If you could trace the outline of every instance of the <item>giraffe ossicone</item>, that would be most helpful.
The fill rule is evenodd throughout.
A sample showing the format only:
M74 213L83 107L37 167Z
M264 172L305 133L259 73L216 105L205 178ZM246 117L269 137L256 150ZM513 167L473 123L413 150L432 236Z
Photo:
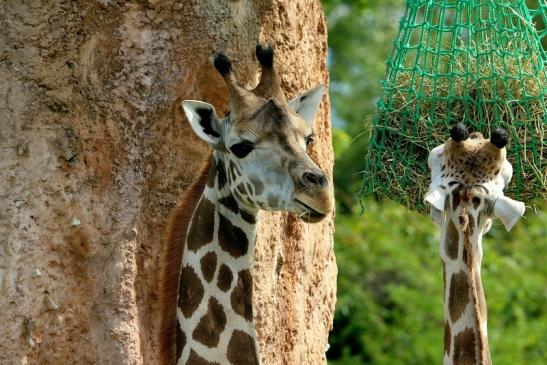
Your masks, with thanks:
M430 205L430 214L433 221L441 227L440 255L443 264L445 333L444 338L444 365L456 365L460 364L485 365L491 364L487 335L487 316L486 303L480 274L482 257L482 236L490 230L494 217L499 217L507 230L511 229L525 212L524 203L506 197L503 191L512 178L512 167L506 157L507 132L500 128L493 132L490 139L485 139L480 132L470 133L465 125L458 123L451 129L451 138L445 143L433 149L429 154L428 163L431 174L431 182L424 201Z
M260 364L252 304L252 258L260 210L285 211L298 214L305 222L319 222L332 211L334 202L332 185L326 175L308 156L307 149L313 141L313 122L323 96L324 87L320 85L290 101L285 98L275 66L274 53L271 47L258 45L255 52L262 71L260 82L254 90L248 90L238 85L229 58L221 53L215 57L214 65L228 85L230 112L225 118L219 118L212 104L188 99L182 103L182 107L195 134L214 149L207 170L203 171L198 184L190 189L190 197L184 197L172 217L167 245L167 262L177 266L177 271L169 267L163 277L164 281L180 279L176 296L172 295L173 283L163 289L162 350L163 362L191 365L204 364L216 364L253 365ZM169 305L176 308L176 315Z

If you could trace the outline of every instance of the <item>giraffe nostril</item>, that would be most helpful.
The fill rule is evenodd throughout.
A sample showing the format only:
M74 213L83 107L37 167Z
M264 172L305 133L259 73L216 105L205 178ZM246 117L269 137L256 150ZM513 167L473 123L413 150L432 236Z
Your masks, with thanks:
M477 209L480 204L481 201L480 200L478 197L473 197L472 200L472 202L474 209Z
M302 175L302 179L305 185L318 185L322 187L326 187L328 182L327 181L326 176L322 173L318 173L306 172Z

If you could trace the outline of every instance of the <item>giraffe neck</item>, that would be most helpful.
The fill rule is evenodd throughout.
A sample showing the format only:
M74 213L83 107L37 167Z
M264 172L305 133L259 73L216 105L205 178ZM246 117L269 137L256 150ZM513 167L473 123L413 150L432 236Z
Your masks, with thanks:
M184 249L177 304L177 348L176 352L177 364L244 364L255 365L259 364L257 338L253 320L251 267L256 234L256 225L257 211L244 210L227 188L226 171L220 158L215 153L206 186L192 217L188 230Z
M470 364L475 365L491 365L487 336L487 317L486 304L481 280L480 269L482 257L482 231L478 230L471 214L459 218L458 222L453 221L452 217L448 217L441 230L441 238L440 253L443 264L444 292L444 317L445 321L444 346L444 365Z

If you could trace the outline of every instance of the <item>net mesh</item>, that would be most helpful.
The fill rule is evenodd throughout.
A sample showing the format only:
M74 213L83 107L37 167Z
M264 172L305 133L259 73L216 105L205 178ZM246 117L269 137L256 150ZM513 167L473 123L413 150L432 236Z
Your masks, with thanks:
M479 0L408 0L405 13L400 22L400 29L387 63L386 79L382 83L383 91L374 120L361 193L366 194L375 192L400 202L411 209L426 211L422 200L430 182L427 161L429 150L447 140L451 124L463 122L473 130L480 131L487 138L496 127L504 127L509 133L508 158L514 169L513 179L507 190L512 197L529 202L538 197L547 198L544 132L547 127L547 54L540 43L547 40L547 6L544 0L529 8L524 1L512 0L497 1Z

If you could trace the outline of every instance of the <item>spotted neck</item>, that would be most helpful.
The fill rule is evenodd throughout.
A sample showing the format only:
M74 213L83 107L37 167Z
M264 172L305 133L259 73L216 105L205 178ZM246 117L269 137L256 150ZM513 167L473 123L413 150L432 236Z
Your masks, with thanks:
M207 183L193 215L188 229L186 243L184 247L182 267L179 285L177 308L177 348L176 352L177 364L223 364L259 365L257 337L253 321L251 267L256 234L256 225L257 211L244 210L231 193L227 186L225 167L220 158L214 153Z
M479 365L491 365L487 336L487 315L486 304L480 274L480 269L482 258L482 231L478 229L471 214L463 214L459 217L448 217L441 227L441 238L440 253L443 264L444 290L444 313L445 323L444 346L444 365L456 365L460 364Z

